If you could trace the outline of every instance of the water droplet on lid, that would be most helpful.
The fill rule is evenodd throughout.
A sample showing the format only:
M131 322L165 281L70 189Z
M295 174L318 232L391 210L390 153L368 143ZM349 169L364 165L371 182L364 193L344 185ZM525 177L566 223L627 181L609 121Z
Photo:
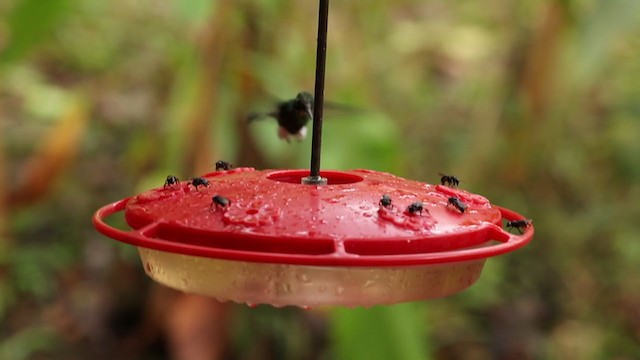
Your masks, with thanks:
M287 283L283 283L282 285L281 283L281 291L285 293L290 293L292 292L292 288L291 284Z

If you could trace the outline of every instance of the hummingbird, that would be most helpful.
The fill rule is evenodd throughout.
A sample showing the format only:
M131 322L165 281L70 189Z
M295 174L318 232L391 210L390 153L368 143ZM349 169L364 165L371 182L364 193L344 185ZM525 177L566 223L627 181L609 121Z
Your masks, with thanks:
M278 137L289 142L292 136L300 141L306 137L307 130L306 126L309 120L313 120L313 114L314 98L309 92L300 92L294 99L283 101L278 103L275 110L267 113L256 113L249 115L247 119L249 123L262 118L269 117L275 118L279 126L278 133Z

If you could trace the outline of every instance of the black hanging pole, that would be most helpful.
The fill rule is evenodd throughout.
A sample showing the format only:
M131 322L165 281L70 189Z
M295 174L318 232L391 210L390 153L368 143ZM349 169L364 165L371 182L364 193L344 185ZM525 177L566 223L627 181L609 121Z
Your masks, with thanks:
M318 26L317 49L315 87L313 117L312 142L311 156L310 177L303 179L303 183L321 185L327 183L327 180L320 177L320 166L321 146L324 96L324 90L327 38L328 20L329 0L319 0L319 7Z

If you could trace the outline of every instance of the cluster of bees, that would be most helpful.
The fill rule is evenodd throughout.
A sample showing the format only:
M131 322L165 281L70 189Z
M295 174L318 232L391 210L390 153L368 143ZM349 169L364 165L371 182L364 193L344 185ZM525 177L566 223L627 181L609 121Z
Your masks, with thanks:
M506 228L510 230L515 228L521 234L532 224L532 220L528 219L507 221ZM453 196L448 197L447 206L462 214L467 210L468 205L457 197ZM215 209L224 208L231 205L231 200L221 195L217 194L212 197L212 201L210 207L211 211L215 205ZM460 181L457 177L440 173L440 181L443 186L455 187L459 186ZM411 215L417 214L422 215L423 210L429 212L424 207L424 203L417 201L407 207L406 212ZM207 179L201 177L191 178L190 183L197 191L199 186L209 187L210 183ZM390 195L384 194L379 201L380 206L386 208L393 208L393 203ZM220 160L215 163L216 171L230 170L234 167L230 163ZM173 175L168 175L163 187L172 186L179 183L179 179Z
M453 206L458 212L463 213L467 210L467 205L458 198L453 196L448 198L448 206ZM424 208L424 204L419 201L410 204L405 211L411 215L413 215L417 213L421 215ZM441 174L441 184L446 185L452 187L457 187L460 181L457 177ZM379 205L386 208L393 208L392 200L390 196L386 194L384 194L379 201Z
M217 194L212 197L210 208L213 211L213 207L220 208L220 207L225 208L231 204L231 200L221 195ZM210 183L207 179L200 177L196 177L189 180L191 181L188 183L193 186L197 191L199 186L209 187ZM234 166L225 161L220 160L215 163L215 167L216 171L230 170ZM164 188L178 184L180 180L176 176L170 175L165 179Z
M510 230L515 228L521 235L532 223L532 219L521 219L517 220L507 221L506 228ZM452 196L448 198L447 206L451 207L460 213L464 213L468 206L457 197ZM440 181L443 186L457 187L461 181L457 177L440 173ZM418 201L411 204L407 207L406 212L411 215L418 214L422 215L422 211L425 210L422 202ZM383 194L379 202L379 206L387 208L393 208L392 198L387 194Z

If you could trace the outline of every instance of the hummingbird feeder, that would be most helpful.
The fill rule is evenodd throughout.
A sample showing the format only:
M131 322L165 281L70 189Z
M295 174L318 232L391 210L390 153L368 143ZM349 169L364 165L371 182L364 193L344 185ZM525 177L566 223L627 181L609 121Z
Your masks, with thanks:
M534 232L531 222L513 211L493 205L485 198L453 186L435 185L404 179L391 174L362 169L347 171L320 171L320 153L328 0L320 0L311 170L259 170L244 168L215 171L201 176L198 188L191 182L173 180L164 186L104 206L95 213L93 220L96 229L105 235L138 248L145 272L157 282L179 290L247 304L294 305L304 307L325 305L370 306L444 297L462 291L477 281L487 258L513 251L525 245L532 239ZM122 211L130 229L122 230L106 224L104 218ZM523 233L515 234L503 229L503 221Z

